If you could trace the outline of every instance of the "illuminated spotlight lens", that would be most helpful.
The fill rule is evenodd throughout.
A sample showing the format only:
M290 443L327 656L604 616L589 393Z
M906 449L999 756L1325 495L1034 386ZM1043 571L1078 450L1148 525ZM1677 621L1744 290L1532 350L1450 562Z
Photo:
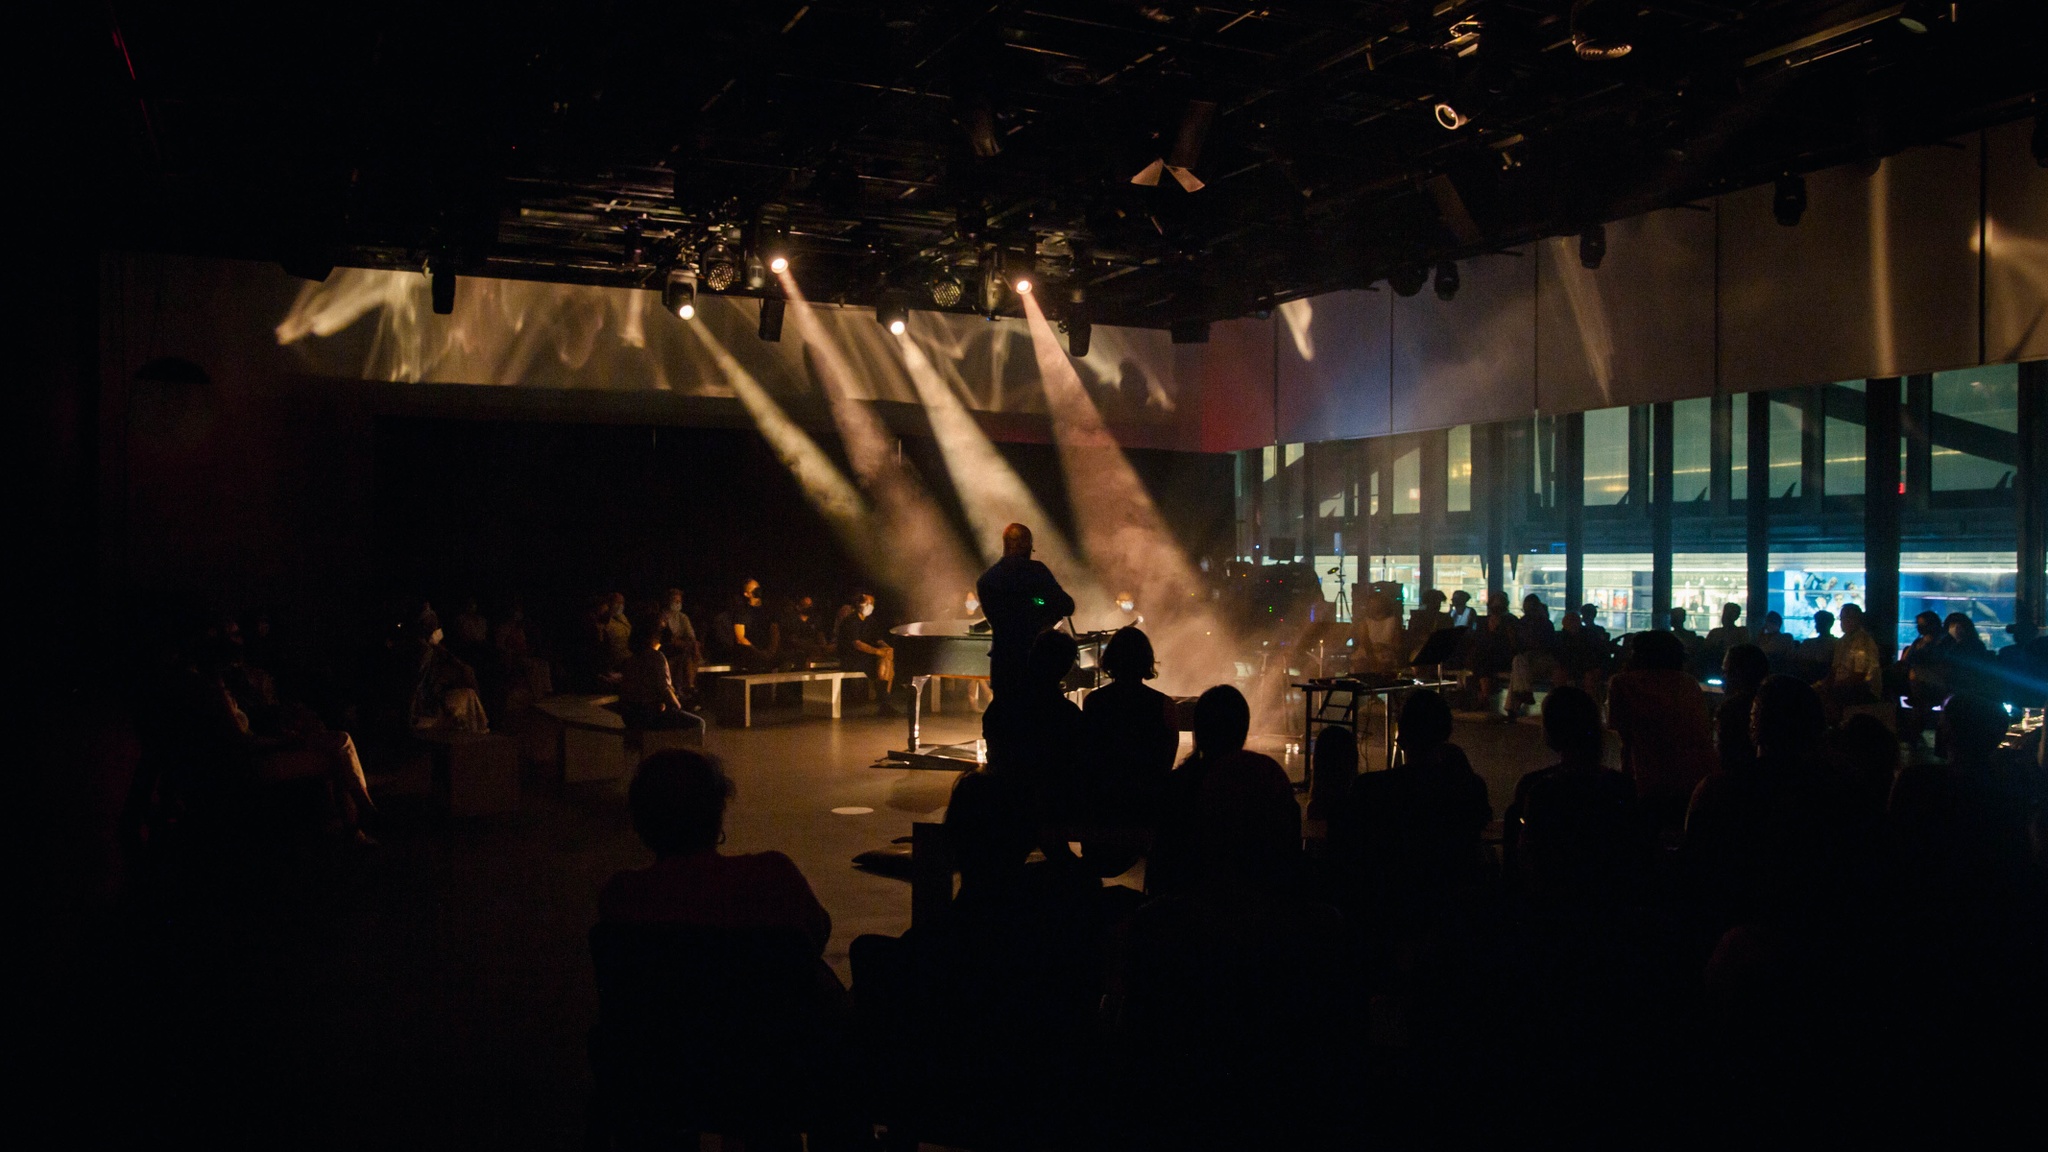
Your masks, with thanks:
M677 313L680 319L686 320L690 320L694 318L696 311L693 304L685 302L678 306Z
M789 262L787 258L783 256L777 255L770 262L770 270L775 273L779 274L788 270Z
M728 259L719 259L706 263L703 279L704 284L713 291L722 292L730 288L737 278L738 271L736 265Z
M1020 278L1015 281L1013 286L1015 291L1020 295L1029 295L1033 289L1033 285L1031 280L1027 278Z
M899 336L904 334L906 330L906 326L904 321L900 319L894 319L889 322L888 328L891 333Z
M930 287L930 294L934 304L941 308L952 308L959 305L963 297L963 288L959 281L950 277L943 277L933 281Z
M1453 106L1446 102L1440 102L1434 106L1434 115L1440 126L1447 130L1455 130L1469 123L1469 118L1459 113Z

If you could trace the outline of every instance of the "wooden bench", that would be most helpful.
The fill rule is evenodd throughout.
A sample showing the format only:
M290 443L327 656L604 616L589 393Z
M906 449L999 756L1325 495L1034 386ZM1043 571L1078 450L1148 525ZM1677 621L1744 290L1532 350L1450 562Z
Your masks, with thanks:
M856 678L865 679L865 674L857 671L813 670L723 676L718 682L720 723L729 726L752 727L752 691L755 686L799 683L803 685L804 708L808 711L814 707L826 710L831 718L838 719L842 714L842 688L844 680Z

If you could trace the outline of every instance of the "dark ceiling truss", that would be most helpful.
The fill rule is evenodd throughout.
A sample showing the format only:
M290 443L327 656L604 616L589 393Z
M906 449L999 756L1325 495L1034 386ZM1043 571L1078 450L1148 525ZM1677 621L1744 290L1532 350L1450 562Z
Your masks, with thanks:
M203 6L112 10L122 54L99 63L132 187L113 206L126 243L258 255L316 269L323 261L407 268L435 261L476 273L651 288L728 235L750 244L765 218L786 229L800 283L812 298L866 304L901 289L922 307L933 275L972 276L997 251L1034 263L1055 311L1082 293L1094 321L1157 326L1244 314L1290 298L1342 288L1837 163L1867 161L2038 109L2045 5L2036 0L1963 0L1955 6L1860 0L1589 0L1591 17L1567 0L1367 0L1214 5L1163 0L855 0L581 6L520 0L327 17L279 12L258 28ZM1622 29L1634 51L1618 59L1581 59L1573 34L1598 18ZM1186 170L1199 192L1171 171L1148 187L1132 181L1157 163Z

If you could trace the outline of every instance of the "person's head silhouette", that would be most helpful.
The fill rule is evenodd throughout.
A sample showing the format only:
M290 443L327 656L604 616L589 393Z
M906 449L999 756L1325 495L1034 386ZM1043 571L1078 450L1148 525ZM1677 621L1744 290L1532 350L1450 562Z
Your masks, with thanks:
M1399 713L1398 744L1408 762L1414 763L1450 740L1453 721L1451 710L1444 698L1435 692L1424 689L1411 692L1405 698Z
M735 789L716 758L684 748L657 752L642 761L629 788L628 805L634 827L641 840L660 857L688 855L711 851L723 840L722 817Z
M1079 648L1072 636L1062 632L1050 630L1040 634L1035 640L1027 658L1024 683L1028 689L1035 691L1056 691L1076 662Z
M1231 685L1217 685L1205 691L1196 702L1193 719L1193 732L1195 753L1209 759L1242 750L1248 737L1250 722L1249 705L1240 691Z
M1751 738L1760 759L1795 764L1811 755L1822 740L1826 727L1825 706L1819 694L1807 683L1792 676L1774 675L1766 678L1758 688L1751 715Z
M1021 523L1010 523L1002 532L1003 558L1029 558L1034 551L1032 530Z
M1115 633L1106 645L1101 658L1101 668L1112 680L1133 682L1154 678L1157 674L1155 653L1149 637L1137 626L1126 626Z

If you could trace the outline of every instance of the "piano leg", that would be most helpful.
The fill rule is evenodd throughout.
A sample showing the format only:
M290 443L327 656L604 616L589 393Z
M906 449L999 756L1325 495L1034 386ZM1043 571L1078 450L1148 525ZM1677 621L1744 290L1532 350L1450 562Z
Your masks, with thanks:
M911 677L912 699L907 713L908 733L907 750L914 753L921 749L921 713L923 696L927 682L932 678L927 675L919 675Z

